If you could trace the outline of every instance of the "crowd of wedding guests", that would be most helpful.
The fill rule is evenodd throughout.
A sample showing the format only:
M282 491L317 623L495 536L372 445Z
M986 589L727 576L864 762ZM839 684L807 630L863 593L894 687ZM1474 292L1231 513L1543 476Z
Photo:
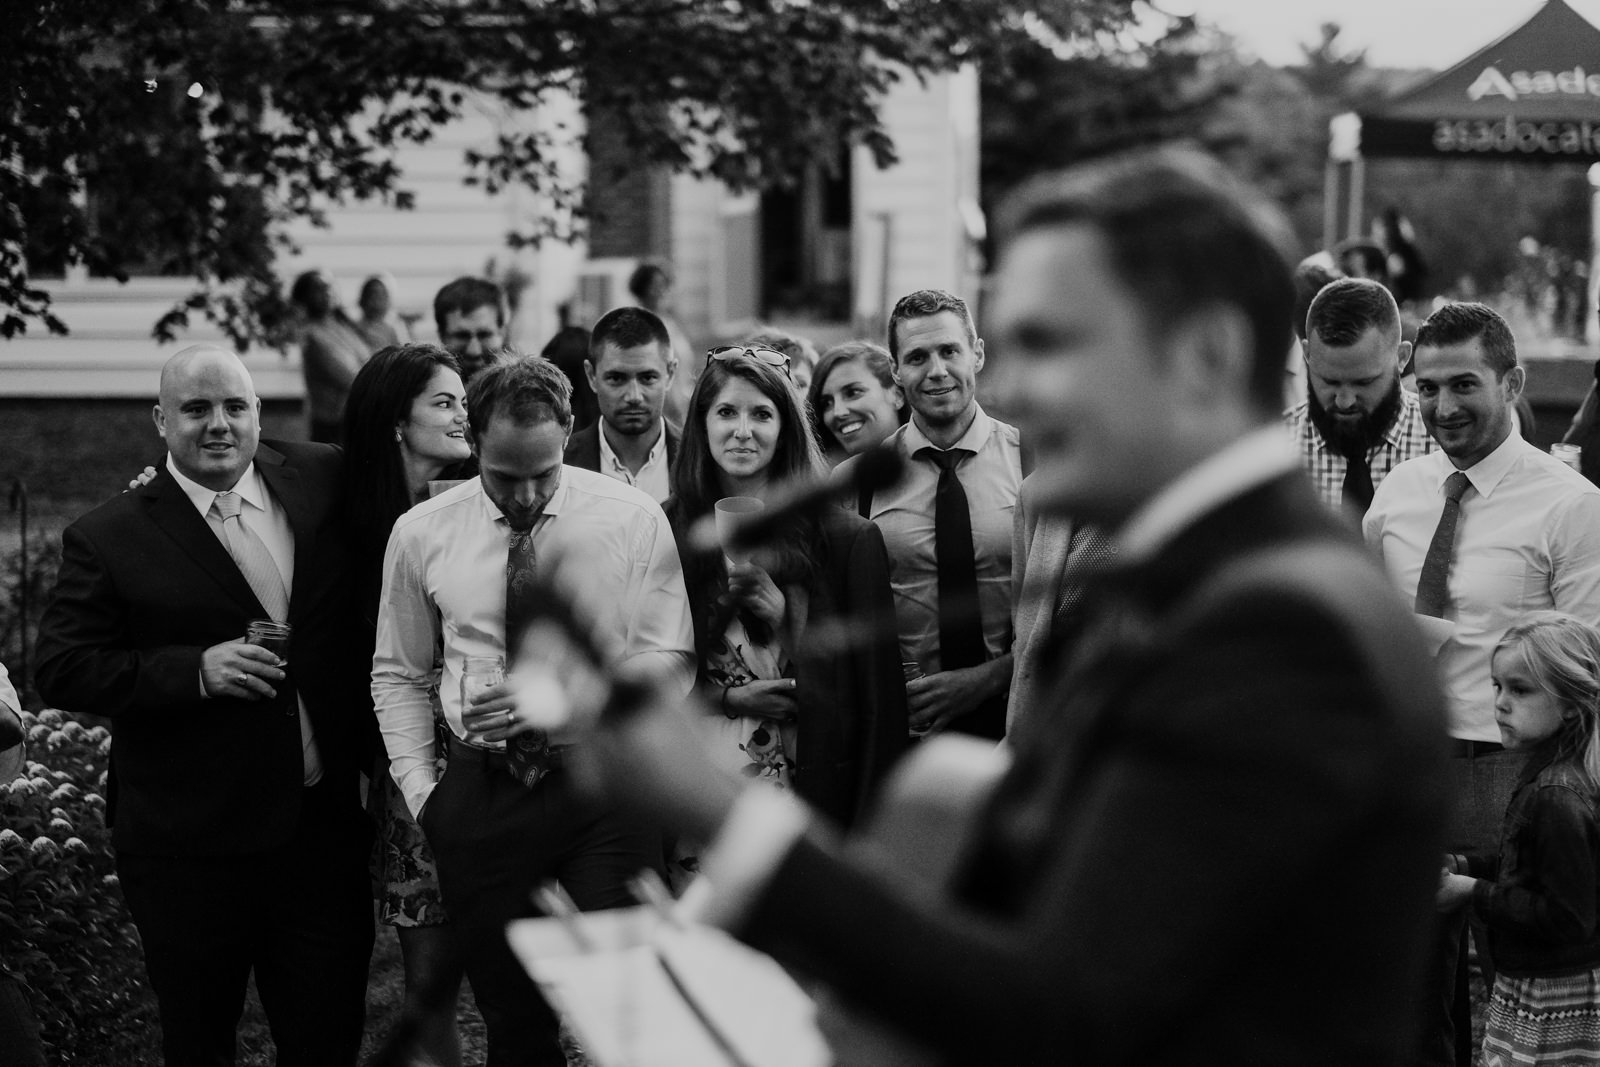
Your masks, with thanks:
M438 345L402 337L381 275L362 286L360 323L345 317L320 273L297 279L313 442L264 441L251 376L236 354L209 345L184 349L163 368L154 418L167 455L136 487L73 523L39 639L38 689L55 706L114 719L109 811L121 885L140 931L170 1064L231 1063L246 978L253 973L283 1063L354 1063L362 1038L373 901L400 938L407 988L396 1062L461 1063L455 1008L465 976L486 1020L490 1064L563 1064L558 1020L507 946L503 926L551 879L582 909L624 906L641 868L701 889L699 911L827 989L839 1061L908 1062L1471 1063L1470 961L1488 978L1487 1062L1588 1063L1600 1034L1600 488L1528 442L1515 338L1488 306L1445 303L1408 331L1389 287L1321 264L1295 270L1280 217L1205 156L1163 150L1040 178L1008 206L988 303L995 367L967 302L931 288L899 299L881 336L826 347L770 330L696 353L663 311L666 272L642 266L629 305L552 337L540 357L506 348L506 301L492 281L458 278L434 300ZM998 743L1004 766L940 893L909 888L851 844L893 766L950 733ZM549 635L540 597L580 605L593 653L612 676L644 683L651 706L592 737L564 734L527 695ZM831 505L793 509L759 547L708 538L720 506L777 509L828 476L849 487ZM261 619L293 627L277 649L245 635ZM898 460L882 485L865 473L882 453Z

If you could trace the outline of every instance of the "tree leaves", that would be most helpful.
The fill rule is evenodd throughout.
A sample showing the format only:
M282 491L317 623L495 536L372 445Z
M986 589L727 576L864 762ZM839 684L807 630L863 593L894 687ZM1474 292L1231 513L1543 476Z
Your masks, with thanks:
M0 333L13 338L35 321L60 332L46 293L30 283L26 252L50 270L84 265L94 274L123 278L131 267L197 278L196 293L164 314L153 332L174 338L197 312L214 321L240 346L270 338L280 291L272 263L293 219L324 223L328 206L356 199L412 205L394 156L481 101L501 115L501 134L492 148L463 158L464 179L491 191L522 185L543 208L507 236L513 245L581 236L584 217L582 176L558 164L574 134L528 120L552 92L571 92L619 123L640 164L661 164L745 189L786 186L810 163L832 159L844 144L864 144L881 166L895 158L876 106L903 70L921 76L972 61L1002 64L1028 19L1065 39L1115 32L1130 20L1130 0L263 0L8 0L0 17L0 80L16 88L14 106L0 111Z

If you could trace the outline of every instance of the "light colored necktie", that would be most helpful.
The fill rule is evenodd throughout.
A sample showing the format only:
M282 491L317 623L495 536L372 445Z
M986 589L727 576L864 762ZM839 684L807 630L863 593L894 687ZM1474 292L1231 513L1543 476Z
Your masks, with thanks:
M225 542L229 552L256 596L271 618L280 622L287 620L289 600L281 572L264 543L241 519L241 497L230 491L217 494L213 506L222 517Z
M241 498L233 491L217 493L212 506L222 518L226 547L259 601L273 620L287 621L289 598L281 572L263 541L241 519ZM321 779L322 768L311 722L303 704L296 693L296 703L302 738L304 782L308 787Z

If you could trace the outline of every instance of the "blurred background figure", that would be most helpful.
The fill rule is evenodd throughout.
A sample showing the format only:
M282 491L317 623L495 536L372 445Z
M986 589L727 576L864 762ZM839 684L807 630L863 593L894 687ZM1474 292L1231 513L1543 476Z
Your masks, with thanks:
M804 397L809 390L818 358L817 350L810 340L772 327L763 327L740 344L757 348L763 347L781 352L790 358L789 379L800 396Z
M539 355L555 364L566 375L572 387L573 433L577 434L593 426L599 417L599 409L595 392L589 382L583 366L589 355L590 332L584 328L570 325L561 327L544 346Z
M358 299L362 317L355 325L373 352L386 347L410 341L410 334L404 323L394 311L393 304L394 279L389 273L385 272L369 276L362 284Z
M698 361L693 358L697 350L671 310L672 277L662 265L645 261L629 277L628 288L638 305L656 314L666 326L671 344L671 358L676 361L678 369L665 403L665 416L668 423L676 429L681 428L699 370Z
M299 274L291 288L290 300L305 319L305 327L301 344L302 367L310 409L310 437L313 442L332 443L340 440L343 414L351 383L372 350L367 341L338 303L332 282L318 269Z
M886 349L869 341L853 340L829 348L818 361L807 399L815 431L827 459L834 463L878 445L908 420L909 412L903 395L895 381L893 362Z
M505 342L508 315L505 294L497 283L483 278L463 276L443 286L434 297L433 310L440 342L457 360L463 382L469 382L476 373L497 361Z
M1397 208L1391 205L1385 208L1373 224L1374 238L1385 252L1391 292L1400 306L1413 305L1425 298L1428 270L1426 262L1415 242L1415 232L1409 220L1402 216Z
M395 519L428 496L430 480L464 476L472 452L466 436L465 392L454 357L441 348L424 343L383 348L362 368L351 387L344 425L346 474L344 504L356 576L363 648L369 661L374 646L384 551ZM395 928L404 964L406 1017L415 1027L415 1048L440 1067L458 1067L462 1059L455 1007L463 971L441 899L434 857L389 772L388 759L381 746L371 782L367 806L377 828L372 868L381 922Z
M695 551L687 534L725 496L747 496L765 500L791 482L819 478L824 467L799 398L779 368L747 355L730 354L706 364L692 398L667 511L679 544L694 624L705 727L716 763L736 773L791 789L845 826L854 820L875 783L906 745L907 716L886 549L876 526L838 508L794 522L780 541L749 559Z

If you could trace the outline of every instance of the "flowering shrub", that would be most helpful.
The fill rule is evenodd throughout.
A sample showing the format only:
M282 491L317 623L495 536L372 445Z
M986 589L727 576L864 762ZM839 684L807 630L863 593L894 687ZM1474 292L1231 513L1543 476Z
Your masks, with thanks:
M82 1064L143 1063L154 1042L154 1000L146 985L138 939L117 885L102 796L110 737L104 726L86 727L54 710L24 714L29 758L24 776L0 787L0 961L24 984L52 1062Z

